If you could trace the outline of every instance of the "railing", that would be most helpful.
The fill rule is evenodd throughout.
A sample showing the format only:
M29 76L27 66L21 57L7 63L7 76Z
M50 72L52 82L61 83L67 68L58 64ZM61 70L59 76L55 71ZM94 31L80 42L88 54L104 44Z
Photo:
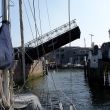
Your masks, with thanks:
M25 47L31 47L29 46L34 47L40 45L58 36L64 33L69 31L70 30L71 30L76 27L77 27L77 25L75 21L76 20L73 20L69 23L67 23L49 32L44 34L45 35L40 36L37 38L36 38L29 42L25 44Z

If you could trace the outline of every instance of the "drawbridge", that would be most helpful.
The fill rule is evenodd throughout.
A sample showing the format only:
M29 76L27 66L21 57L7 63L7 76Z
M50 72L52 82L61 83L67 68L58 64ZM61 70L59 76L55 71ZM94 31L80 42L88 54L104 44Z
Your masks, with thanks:
M71 42L79 38L80 38L80 33L81 33L79 28L76 23L75 20L73 20L69 23L67 23L49 32L44 34L44 35L37 37L39 38L34 39L31 41L25 44L25 50L26 54L25 55L26 61L27 63L31 63L30 57L31 58L34 60L35 60L41 57L50 52L55 50L64 45L66 45L66 44Z

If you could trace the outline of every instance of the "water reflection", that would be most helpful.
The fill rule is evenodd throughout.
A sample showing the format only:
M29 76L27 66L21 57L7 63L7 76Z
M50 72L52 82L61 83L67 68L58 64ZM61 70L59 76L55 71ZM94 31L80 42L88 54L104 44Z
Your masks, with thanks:
M100 108L102 110L110 110L110 89L109 88L105 88L93 87L89 86L90 90L91 96L92 105L99 109Z
M34 92L40 99L42 104L46 110L59 110L58 108L58 104L60 100L61 101L65 109L63 110L69 110L69 106L71 102L73 102L78 110L109 110L110 108L110 89L102 89L90 87L87 82L86 82L84 78L84 74L83 70L79 70L78 69L74 70L60 70L56 72L52 71L50 71L48 76L47 77L39 78L38 80L30 82L30 84L29 85L33 93ZM53 81L52 79L53 76ZM54 83L55 81L55 85Z

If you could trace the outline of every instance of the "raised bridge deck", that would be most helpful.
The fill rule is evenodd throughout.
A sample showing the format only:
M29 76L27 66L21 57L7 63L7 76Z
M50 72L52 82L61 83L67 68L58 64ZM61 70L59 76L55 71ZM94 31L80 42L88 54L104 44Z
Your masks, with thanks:
M47 33L43 35L38 37L39 38L34 39L31 41L25 44L25 48L26 54L25 53L26 63L31 63L30 57L34 60L35 60L52 51L55 50L60 47L77 39L80 38L80 33L81 33L79 28L74 20L73 20L69 23L67 23ZM19 58L18 57L17 53L15 58Z

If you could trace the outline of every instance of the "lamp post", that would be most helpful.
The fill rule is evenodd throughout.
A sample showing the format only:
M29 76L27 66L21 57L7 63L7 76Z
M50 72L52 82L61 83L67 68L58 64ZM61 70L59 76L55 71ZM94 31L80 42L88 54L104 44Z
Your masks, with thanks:
M108 32L109 34L109 40L110 38L110 28Z
M86 49L86 39L84 37L84 46Z
M93 34L89 34L91 37L91 48L92 46L92 38L94 35Z

